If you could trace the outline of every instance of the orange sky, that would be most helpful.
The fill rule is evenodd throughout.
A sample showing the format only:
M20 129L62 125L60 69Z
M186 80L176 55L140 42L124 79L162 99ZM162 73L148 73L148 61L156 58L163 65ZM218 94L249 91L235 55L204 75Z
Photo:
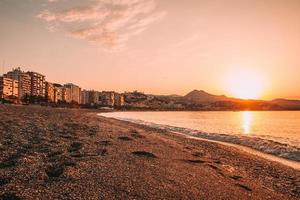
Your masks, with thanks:
M0 61L5 60L5 72L12 67L20 66L25 70L33 70L46 74L49 81L62 83L69 82L75 83L86 89L126 91L139 90L147 93L164 94L184 94L193 89L202 89L212 93L234 96L234 88L245 78L237 78L239 71L255 74L254 79L255 84L260 86L261 93L258 98L269 99L280 97L287 98L300 98L300 22L300 0L178 0L34 0L0 0Z

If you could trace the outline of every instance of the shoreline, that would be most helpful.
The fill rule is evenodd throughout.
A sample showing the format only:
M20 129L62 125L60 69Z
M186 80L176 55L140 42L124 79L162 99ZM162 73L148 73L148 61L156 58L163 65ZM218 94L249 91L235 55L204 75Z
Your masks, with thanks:
M295 168L300 169L300 156L299 147L293 145L270 139L266 139L258 137L253 137L245 135L239 135L220 133L213 133L201 131L201 129L188 128L188 126L177 126L160 123L156 122L140 120L137 118L129 118L125 116L116 116L105 113L99 112L99 116L111 118L136 124L148 126L180 134L184 136L199 139L205 140L213 142L217 142L221 144L235 146L239 148L255 154L260 154L260 156L273 160L277 160L279 162L284 163ZM119 111L114 113L120 113Z
M237 148L240 150L244 151L247 153L248 153L259 156L262 158L268 159L268 160L277 162L293 168L297 170L300 170L300 162L295 161L287 159L270 154L259 151L252 148L236 144L232 143L225 142L213 140L197 137L186 135L182 133L178 132L172 132L176 134L177 134L190 138L197 140L201 140L209 142L214 142L220 144Z
M0 149L3 153L0 157L0 199L6 197L18 197L22 199L38 199L42 197L46 199L205 199L251 199L291 200L300 198L300 171L276 162L256 156L233 147L211 142L189 138L166 131L109 118L98 116L98 112L79 109L57 109L42 107L20 107L0 105Z
M185 134L180 132L166 130L168 131L175 134L188 138L194 139L195 140L199 140L209 142L217 143L219 144L237 148L240 150L244 151L253 155L256 155L266 159L280 163L292 168L297 169L295 170L300 170L300 162L284 158L274 155L263 152L250 147L245 146L237 144L226 142L215 140L203 138ZM123 122L132 123L138 125L147 126L145 127L154 128L149 125L136 123L137 122L128 121L112 117L108 117L100 115L101 113L97 115L99 116L116 120L122 121Z

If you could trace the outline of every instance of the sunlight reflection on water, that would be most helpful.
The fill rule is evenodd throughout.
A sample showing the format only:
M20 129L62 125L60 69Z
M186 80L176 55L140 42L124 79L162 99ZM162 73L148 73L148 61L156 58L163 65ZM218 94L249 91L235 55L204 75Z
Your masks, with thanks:
M251 124L253 116L251 112L247 111L243 111L245 112L242 112L242 124L244 132L244 134L248 134L247 135L251 133Z
M230 111L194 112L123 112L107 113L106 116L111 117L135 119L160 124L164 124L177 127L189 128L194 130L198 130L209 133L214 133L234 135L241 135L253 137L258 137L271 140L285 144L290 144L300 148L300 111L250 111L234 112Z

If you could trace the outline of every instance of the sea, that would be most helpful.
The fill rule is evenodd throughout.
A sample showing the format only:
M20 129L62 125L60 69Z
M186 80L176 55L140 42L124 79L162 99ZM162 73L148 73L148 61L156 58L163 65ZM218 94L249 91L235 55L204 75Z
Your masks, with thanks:
M300 111L241 111L237 112L233 111L197 111L150 112L119 112L101 113L102 116L113 118L162 129L195 137L245 146L256 150L290 160L300 162Z

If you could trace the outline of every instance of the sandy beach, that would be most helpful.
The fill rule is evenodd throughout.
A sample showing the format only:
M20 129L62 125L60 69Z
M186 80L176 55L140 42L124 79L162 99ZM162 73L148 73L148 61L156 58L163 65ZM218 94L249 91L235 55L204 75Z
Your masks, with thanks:
M235 148L207 141L201 141L153 128L98 116L96 111L77 109L63 109L34 106L12 106L0 105L0 199L128 199L266 199L279 200L300 198L300 171L286 166L279 163L261 158Z

